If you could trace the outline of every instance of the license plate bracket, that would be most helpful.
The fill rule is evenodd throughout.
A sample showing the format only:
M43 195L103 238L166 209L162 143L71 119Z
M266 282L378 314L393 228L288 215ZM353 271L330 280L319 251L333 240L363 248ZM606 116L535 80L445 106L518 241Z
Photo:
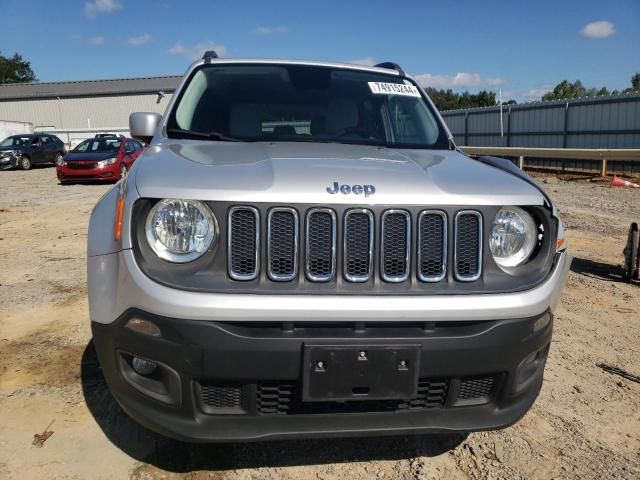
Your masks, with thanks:
M332 401L369 400L406 400L417 397L417 390L420 359L420 345L361 345L357 346L331 345L305 345L304 347L302 382L303 386L302 400L306 402Z

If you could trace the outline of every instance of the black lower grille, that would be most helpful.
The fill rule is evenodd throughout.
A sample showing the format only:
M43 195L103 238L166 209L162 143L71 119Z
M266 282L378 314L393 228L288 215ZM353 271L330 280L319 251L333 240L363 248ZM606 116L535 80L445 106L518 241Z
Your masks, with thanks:
M93 169L97 167L97 163L95 162L86 162L74 161L70 161L68 162L67 163L67 167L71 169L77 169L81 170L88 169Z
M241 407L242 399L242 384L199 384L202 405L206 409L236 409Z
M364 400L341 402L302 402L299 385L295 382L283 382L261 383L257 384L256 407L257 413L264 415L272 415L276 414L285 415L383 412L408 411L443 407L447 396L449 383L447 379L420 379L416 398L408 401L398 400Z
M485 377L468 377L461 380L460 386L457 397L458 400L488 399L492 392L494 387L495 380L495 376L487 376Z

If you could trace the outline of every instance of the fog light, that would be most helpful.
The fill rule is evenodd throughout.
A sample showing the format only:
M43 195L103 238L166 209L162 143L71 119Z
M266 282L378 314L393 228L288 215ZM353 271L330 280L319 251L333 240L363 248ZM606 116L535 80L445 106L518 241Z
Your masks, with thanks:
M144 376L151 375L155 371L157 367L157 363L135 356L134 356L132 360L132 366L135 371L139 374Z
M152 336L159 337L161 336L161 332L159 328L151 321L139 318L132 318L127 322L125 326L126 328L139 333Z

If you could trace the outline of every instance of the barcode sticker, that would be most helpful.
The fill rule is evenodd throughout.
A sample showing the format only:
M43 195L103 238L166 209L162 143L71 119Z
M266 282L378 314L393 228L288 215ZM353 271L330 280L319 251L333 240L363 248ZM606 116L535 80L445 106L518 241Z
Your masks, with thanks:
M373 94L394 95L399 95L416 97L420 97L420 93L416 87L412 85L378 82L368 82L370 89Z

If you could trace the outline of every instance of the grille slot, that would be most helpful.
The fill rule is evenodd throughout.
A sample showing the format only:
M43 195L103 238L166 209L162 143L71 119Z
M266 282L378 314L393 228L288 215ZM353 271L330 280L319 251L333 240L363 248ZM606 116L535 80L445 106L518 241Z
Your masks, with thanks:
M97 168L97 162L77 161L68 161L67 164L68 168L73 169L84 170L89 169L93 169Z
M401 282L406 280L409 275L410 235L411 223L409 213L403 210L387 210L382 214L381 229L381 274L384 281L391 282Z
M482 252L482 218L480 213L476 211L461 211L456 214L455 221L454 271L456 279L460 281L473 281L479 278L481 274Z
M242 398L242 384L200 384L200 391L201 403L205 410L214 409L237 409L241 408Z
M228 230L228 268L230 277L235 280L246 281L255 279L258 275L259 255L259 230L260 218L258 210L252 207L246 207L242 206L231 208L229 213Z
M448 393L449 383L448 379L431 379L423 378L419 380L417 398L406 401L402 400L359 400L343 402L302 402L300 394L299 384L295 382L265 382L257 384L256 406L257 412L262 415L289 415L382 412L411 411L443 407Z
M481 400L488 399L493 390L495 379L492 375L487 377L467 377L462 379L460 385L457 397L458 400Z
M434 282L441 281L446 276L447 240L447 218L445 213L441 211L427 210L421 212L418 218L418 240L417 251L418 255L417 264L418 276L421 281L428 282Z
M334 211L330 209L320 208L313 208L307 213L306 226L306 275L309 280L317 282L324 282L332 280L335 276L336 264L336 215Z
M355 282L365 282L371 277L373 260L374 222L373 212L365 209L353 209L347 211L344 218L344 249L343 254L344 276L348 281Z
M270 279L276 281L288 281L292 280L297 276L298 266L298 215L295 209L289 208L275 208L269 211L268 220L268 237L267 241L268 249L268 274Z

